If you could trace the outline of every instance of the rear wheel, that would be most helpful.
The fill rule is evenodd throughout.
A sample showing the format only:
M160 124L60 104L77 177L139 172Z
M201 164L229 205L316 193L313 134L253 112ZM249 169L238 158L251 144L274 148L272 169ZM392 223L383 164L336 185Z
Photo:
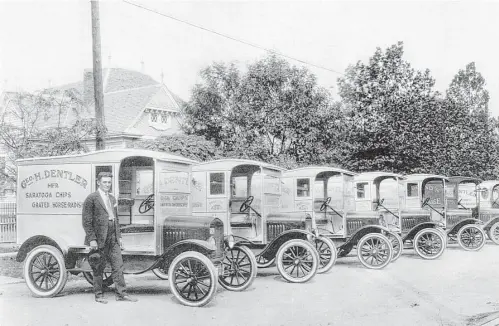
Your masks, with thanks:
M197 252L192 251L188 251L180 254L174 259L170 266L168 275L172 293L182 304L193 307L197 307L204 306L212 300L216 292L217 284L217 272L215 267L211 261L205 256Z
M296 283L303 283L309 281L317 272L319 265L319 258L316 250L309 242L298 239L286 241L279 249L276 257L277 261L277 267L280 274L283 278L289 282Z
M271 266L275 263L275 258L270 259L266 259L266 258L260 255L259 254L256 258L258 268L267 268Z
M29 289L35 296L42 297L54 297L63 289L67 281L67 270L66 270L64 258L61 251L55 247L50 245L42 245L37 247L36 247L31 251L28 254L23 267L23 272L26 283Z
M168 280L168 271L160 267L156 268L151 271L159 278L163 280Z
M427 228L419 231L416 235L414 239L414 248L417 254L421 257L425 259L431 260L440 257L443 253L445 249L445 242L444 237L441 232L435 229L431 228Z
M106 272L106 270L103 274L103 281L102 283L103 287L108 287L112 285L114 281L113 281L111 272ZM93 285L93 273L91 272L82 272L83 275L87 282ZM83 262L87 260L87 258L83 258L82 261Z
M379 233L373 233L363 236L357 245L358 257L361 263L366 267L370 269L381 269L387 266L390 262L392 258L393 254L393 250L391 242L387 237Z
M336 247L334 243L331 239L324 237L320 237L315 240L315 247L319 256L319 267L316 273L324 273L330 270L334 265L336 261L337 257L337 251Z
M244 245L239 247L235 247L231 249L227 249L224 259L222 262L223 270L222 275L219 275L218 280L221 286L230 291L242 291L248 288L253 282L257 274L257 264L256 259L252 251Z
M489 239L497 245L499 245L499 222L495 222L490 228L488 232Z
M470 251L478 251L484 247L486 239L486 235L483 229L474 224L469 224L462 227L459 231L457 235L457 240L460 246L464 249Z
M387 232L386 236L390 241L392 245L393 251L391 262L395 262L401 256L403 249L403 243L402 239L397 233L393 232Z

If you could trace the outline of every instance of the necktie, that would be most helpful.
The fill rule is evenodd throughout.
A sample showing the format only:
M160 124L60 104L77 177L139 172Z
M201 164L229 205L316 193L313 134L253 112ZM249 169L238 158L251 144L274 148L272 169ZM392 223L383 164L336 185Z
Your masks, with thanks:
M109 216L109 220L114 220L114 211L111 204L110 198L108 193L106 193L106 208L108 212Z

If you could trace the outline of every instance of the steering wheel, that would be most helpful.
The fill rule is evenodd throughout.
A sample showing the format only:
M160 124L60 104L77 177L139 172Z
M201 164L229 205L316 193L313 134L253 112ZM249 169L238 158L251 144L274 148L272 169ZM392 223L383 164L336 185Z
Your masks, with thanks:
M331 201L331 197L327 197L325 201L322 204L320 208L320 211L325 211L327 206Z
M240 208L240 212L244 212L248 210L250 207L250 206L254 199L254 196L250 196L241 204Z
M375 210L376 210L380 207L379 206L383 204L384 200L384 198L380 199L382 200L373 200L373 203L376 204Z
M425 199L422 204L422 207L426 206L429 202L430 201L430 197L429 197L425 198Z
M154 194L152 194L147 197L147 198L143 200L138 209L139 213L143 214L154 208Z

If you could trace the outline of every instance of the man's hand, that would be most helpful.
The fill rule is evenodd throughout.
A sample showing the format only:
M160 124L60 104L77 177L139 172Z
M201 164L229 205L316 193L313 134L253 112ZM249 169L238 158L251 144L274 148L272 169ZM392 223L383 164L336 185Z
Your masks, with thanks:
M119 242L120 245L122 251L123 250L125 249L123 243L123 241L120 237Z
M98 248L97 242L96 240L92 240L91 242L90 240L90 245L91 249L95 250L96 249Z

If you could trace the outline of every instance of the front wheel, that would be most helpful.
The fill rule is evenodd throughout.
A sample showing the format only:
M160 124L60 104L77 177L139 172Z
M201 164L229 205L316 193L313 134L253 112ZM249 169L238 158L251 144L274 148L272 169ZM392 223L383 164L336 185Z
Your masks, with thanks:
M391 260L391 262L395 262L401 256L403 249L403 241L402 239L397 233L393 232L387 232L386 236L390 241L392 245L393 250L393 254Z
M445 249L445 241L444 237L441 232L435 229L431 228L427 228L419 231L416 235L414 239L414 248L417 254L421 257L428 260L432 260L437 258L441 256Z
M41 245L30 251L25 261L23 268L23 272L26 283L29 289L35 296L42 297L54 297L63 289L67 281L67 272L63 256L60 250L50 245Z
M257 274L257 264L256 259L252 251L246 246L239 246L231 249L227 249L225 255L223 262L222 260L223 271L221 276L220 274L218 280L221 286L230 291L242 291L248 288L253 282Z
M474 224L469 224L462 227L459 231L457 235L457 239L459 244L464 250L471 251L478 251L484 247L486 240L486 235L483 229Z
M488 232L489 239L494 243L494 244L499 245L499 222L495 222L490 228Z
M168 271L162 268L163 267L157 267L159 268L152 269L152 272L160 279L164 280L168 280Z
M324 273L329 271L334 265L336 261L337 257L337 251L336 247L334 243L331 239L324 237L320 237L315 240L315 247L319 256L319 267L316 273Z
M319 265L319 259L318 254L314 247L309 242L298 239L286 241L280 248L277 253L277 269L282 277L289 282L294 283L303 283L309 281L317 272Z
M387 266L390 262L392 258L393 254L393 249L391 241L385 236L379 233L370 233L363 236L357 245L358 257L361 263L366 267L370 269L381 269Z
M211 261L205 256L195 251L187 251L178 255L173 261L170 266L168 275L172 293L183 304L187 306L196 307L204 306L212 300L216 292L217 284L217 272L215 267Z

